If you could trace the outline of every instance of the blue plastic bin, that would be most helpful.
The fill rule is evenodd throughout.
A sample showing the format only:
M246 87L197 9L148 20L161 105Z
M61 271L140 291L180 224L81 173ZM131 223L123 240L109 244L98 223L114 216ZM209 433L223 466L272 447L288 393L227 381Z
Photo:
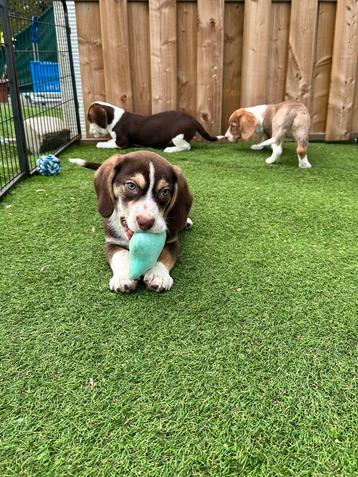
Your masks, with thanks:
M46 61L30 61L30 66L32 78L34 92L44 92L48 93L53 92L61 92L60 83L58 63Z

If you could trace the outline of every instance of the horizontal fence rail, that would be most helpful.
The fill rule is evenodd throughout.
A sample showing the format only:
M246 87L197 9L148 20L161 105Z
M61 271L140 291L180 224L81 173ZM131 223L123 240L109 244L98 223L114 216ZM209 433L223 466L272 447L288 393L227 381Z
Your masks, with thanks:
M85 109L96 99L112 102L128 110L146 114L173 109L184 110L198 118L210 133L217 134L225 130L230 113L239 107L263 103L274 103L289 99L300 99L307 105L312 117L311 138L331 140L349 140L358 137L358 0L119 0L76 0L76 9L83 95Z

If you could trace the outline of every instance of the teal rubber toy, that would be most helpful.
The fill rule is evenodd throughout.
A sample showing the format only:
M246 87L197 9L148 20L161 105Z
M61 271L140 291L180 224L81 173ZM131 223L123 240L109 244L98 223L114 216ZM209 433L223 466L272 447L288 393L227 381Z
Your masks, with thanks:
M165 244L166 238L166 232L159 233L139 232L134 233L129 242L129 255L130 259L129 270L129 279L137 279L153 266L154 266Z

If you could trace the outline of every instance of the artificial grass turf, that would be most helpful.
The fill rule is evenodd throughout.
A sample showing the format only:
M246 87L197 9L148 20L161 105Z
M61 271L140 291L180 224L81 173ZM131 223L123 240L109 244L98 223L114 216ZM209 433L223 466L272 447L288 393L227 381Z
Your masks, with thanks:
M164 295L141 289L131 296L110 293L108 286L110 271L104 260L102 224L96 209L91 172L63 162L63 173L56 178L34 177L19 184L1 203L1 381L0 476L143 476L147 477L222 476L349 476L358 475L357 318L354 295L357 290L357 203L358 149L355 145L311 144L310 149L311 170L298 170L293 144L288 144L280 165L265 166L266 153L235 145L211 145L195 144L190 152L165 156L183 168L194 194L193 229L181 235L182 254L173 272L174 288ZM111 151L76 145L61 156L103 161Z

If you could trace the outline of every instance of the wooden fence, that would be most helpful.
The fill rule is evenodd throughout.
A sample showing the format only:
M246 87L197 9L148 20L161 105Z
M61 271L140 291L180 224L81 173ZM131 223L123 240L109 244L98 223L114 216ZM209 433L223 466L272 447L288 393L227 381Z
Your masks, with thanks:
M226 129L229 114L238 107L280 101L290 98L301 99L308 107L312 116L312 136L319 139L334 140L346 140L358 137L358 0L123 0L76 0L76 11L83 92L85 108L96 99L104 100L143 114L175 109L184 110L196 116L210 132L218 134Z

